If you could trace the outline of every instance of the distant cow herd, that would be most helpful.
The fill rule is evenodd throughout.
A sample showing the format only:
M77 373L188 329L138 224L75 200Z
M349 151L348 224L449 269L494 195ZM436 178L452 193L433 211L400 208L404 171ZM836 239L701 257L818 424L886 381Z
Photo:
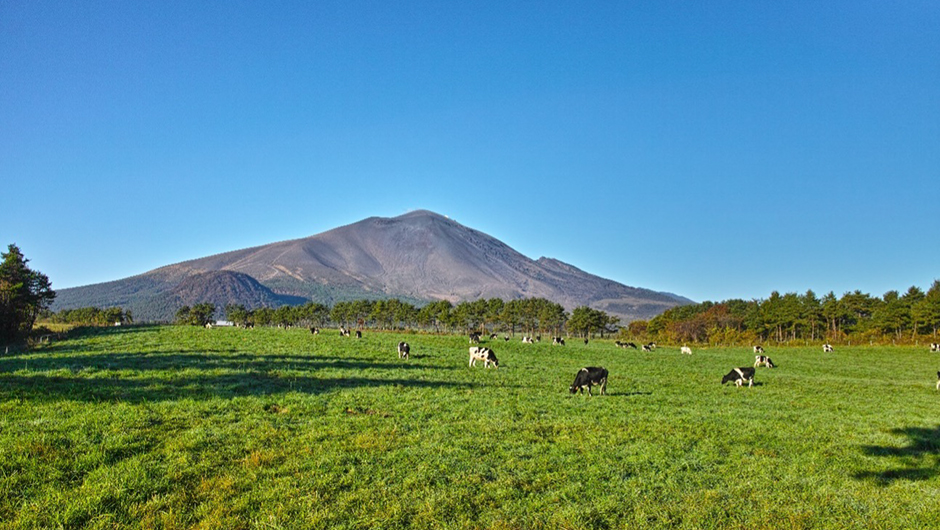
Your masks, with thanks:
M753 366L735 367L722 377L721 384L731 382L740 388L746 383L750 388L753 384L757 367L775 368L777 366L766 353L762 345L754 345L751 350L756 354ZM584 367L577 372L573 383L569 388L570 393L582 393L587 390L588 395L593 395L590 387L599 386L601 395L605 395L608 376L608 370L602 367ZM478 361L482 361L485 368L499 368L499 362L494 351L488 347L471 346L469 350L469 367L474 367ZM658 346L652 342L639 346L635 343L617 340L613 343L619 348L640 349L645 352L653 352ZM409 359L411 347L407 342L401 341L397 346L399 359ZM542 340L540 336L523 335L521 341L525 344L533 344ZM473 332L469 334L470 344L480 344L483 333ZM340 336L349 337L354 333L342 325L339 330ZM565 345L564 337L552 336L552 345ZM835 350L831 344L827 343L822 345L823 353L831 353ZM929 343L930 352L940 352L940 343ZM684 345L679 349L682 354L692 355L692 349ZM311 335L319 335L321 330L317 327L309 327ZM937 374L936 390L940 392L940 370ZM362 330L355 330L354 334L358 339L362 339ZM493 340L498 338L497 333L491 333L488 339ZM503 337L504 341L510 341L509 335ZM253 328L253 325L246 325L245 328ZM588 339L584 339L584 344L588 344ZM211 324L205 327L212 328Z

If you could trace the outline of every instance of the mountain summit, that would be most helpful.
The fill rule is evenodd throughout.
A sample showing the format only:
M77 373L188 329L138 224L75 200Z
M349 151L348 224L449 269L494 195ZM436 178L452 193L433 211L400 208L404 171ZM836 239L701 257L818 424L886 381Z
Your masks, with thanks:
M571 308L584 304L621 317L623 321L648 318L689 300L675 295L626 286L591 274L549 257L532 260L493 237L426 210L418 210L393 218L372 217L306 238L234 251L162 267L141 275L102 284L60 290L54 309L96 305L100 307L119 305L131 309L139 319L169 319L175 300L188 299L179 289L231 294L229 302L256 308L262 300L289 303L307 299L324 302L362 298L404 298L415 302L439 299L457 301L497 297L507 300L539 296ZM209 288L199 281L220 281L220 277L204 274L213 271L229 271L246 275L261 285L252 287L250 299L242 300L238 295L249 290ZM268 290L263 297L258 295L261 288ZM243 284L248 280L238 275ZM233 277L221 277L230 282Z

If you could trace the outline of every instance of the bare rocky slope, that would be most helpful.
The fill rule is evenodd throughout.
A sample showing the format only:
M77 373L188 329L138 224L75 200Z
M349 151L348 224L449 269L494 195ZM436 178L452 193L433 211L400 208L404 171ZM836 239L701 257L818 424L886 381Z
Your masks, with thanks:
M649 318L671 307L692 302L680 296L628 286L590 274L568 264L549 258L529 259L495 238L423 209L393 218L373 217L306 238L282 242L220 254L163 267L138 276L107 283L61 290L54 309L95 305L102 307L117 305L131 308L140 319L169 319L175 303L212 291L214 303L242 303L250 307L314 300L327 303L348 299L397 297L416 302L437 299L456 301L496 297L507 299L541 297L560 303L569 309L583 304L620 316L623 322ZM249 277L259 285L255 285L243 276L204 275L213 271L229 271Z

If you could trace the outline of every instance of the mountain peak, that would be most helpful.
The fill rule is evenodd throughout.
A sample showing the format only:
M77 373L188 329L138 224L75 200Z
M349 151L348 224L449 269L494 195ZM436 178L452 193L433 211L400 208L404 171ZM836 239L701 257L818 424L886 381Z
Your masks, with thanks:
M403 220L410 219L421 219L425 218L443 220L445 219L450 220L449 216L442 215L432 211L424 209L416 209L418 210L413 210L394 218L395 219Z
M122 305L136 299L144 307L147 298L173 291L179 301L188 299L182 291L205 296L231 294L233 304L251 294L256 303L270 303L271 296L293 296L325 303L354 299L399 298L416 301L447 300L455 302L485 298L515 299L536 297L549 299L570 309L584 304L619 316L624 322L651 317L683 302L676 296L624 285L586 272L566 263L545 256L536 260L524 256L496 238L463 225L443 215L420 208L392 218L373 217L302 239L280 242L183 262L110 284L107 289L90 286L59 292L56 308ZM245 274L208 275L186 282L186 278L212 271L228 271ZM136 315L143 316L146 308L132 306ZM271 290L261 297L262 287Z

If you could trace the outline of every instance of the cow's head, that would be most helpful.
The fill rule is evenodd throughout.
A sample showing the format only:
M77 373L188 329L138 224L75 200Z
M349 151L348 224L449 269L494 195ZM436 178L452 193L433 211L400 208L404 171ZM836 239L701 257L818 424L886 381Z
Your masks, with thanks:
M733 372L728 374L727 374L722 378L721 383L722 385L728 382L732 382L735 381L737 374Z

